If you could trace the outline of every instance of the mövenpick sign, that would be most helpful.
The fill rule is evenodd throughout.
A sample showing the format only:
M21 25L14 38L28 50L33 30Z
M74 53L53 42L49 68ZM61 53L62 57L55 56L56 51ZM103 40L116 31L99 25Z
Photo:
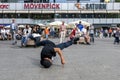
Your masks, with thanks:
M60 4L50 3L24 3L24 9L60 9Z
M60 4L54 3L24 3L22 8L22 5L21 8L26 9L60 9ZM19 5L13 4L0 4L0 9L11 9L9 8L13 9L17 9L18 6L19 8ZM14 7L9 7L11 6L16 6ZM20 2L20 4L21 4L21 3Z
M9 5L7 4L0 4L0 9L8 9Z

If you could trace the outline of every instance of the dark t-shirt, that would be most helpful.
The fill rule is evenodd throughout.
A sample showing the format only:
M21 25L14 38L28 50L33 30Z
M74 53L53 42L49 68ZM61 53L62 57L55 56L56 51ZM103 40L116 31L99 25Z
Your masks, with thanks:
M44 46L41 52L41 60L44 60L44 58L49 58L50 59L54 56L56 56L56 52L54 50L54 46L50 45L52 46L47 45L45 46Z

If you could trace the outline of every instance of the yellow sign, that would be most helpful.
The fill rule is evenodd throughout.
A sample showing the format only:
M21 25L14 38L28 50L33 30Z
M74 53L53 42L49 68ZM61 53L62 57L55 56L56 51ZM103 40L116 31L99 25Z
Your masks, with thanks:
M109 0L104 0L104 2L108 3L109 2L111 1Z

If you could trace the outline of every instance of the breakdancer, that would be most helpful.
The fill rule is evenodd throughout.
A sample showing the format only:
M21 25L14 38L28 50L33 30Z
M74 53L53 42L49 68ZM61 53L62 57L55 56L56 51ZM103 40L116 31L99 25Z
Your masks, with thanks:
M79 40L79 38L74 38L66 42L58 44L57 45L53 42L49 40L43 40L37 43L36 45L39 46L44 46L42 49L40 56L41 54L41 58L40 63L43 67L48 68L52 65L52 57L55 57L57 52L61 60L61 62L64 66L65 62L65 61L62 51L63 49L68 47L75 43L77 43L75 42Z

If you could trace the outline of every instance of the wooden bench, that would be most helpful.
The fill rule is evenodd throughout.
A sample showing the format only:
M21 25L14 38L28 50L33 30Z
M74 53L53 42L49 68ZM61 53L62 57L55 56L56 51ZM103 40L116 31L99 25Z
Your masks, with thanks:
M8 40L12 40L12 35L10 33L7 37Z
M27 42L26 46L32 46L36 47L34 40L29 39Z
M26 46L26 47L31 46L37 47L34 41L35 40L29 39L28 40ZM40 40L43 39L42 36Z
M0 40L3 40L1 34L0 36Z
M76 44L85 44L86 43L84 37L80 37L80 40L76 42L78 43Z

